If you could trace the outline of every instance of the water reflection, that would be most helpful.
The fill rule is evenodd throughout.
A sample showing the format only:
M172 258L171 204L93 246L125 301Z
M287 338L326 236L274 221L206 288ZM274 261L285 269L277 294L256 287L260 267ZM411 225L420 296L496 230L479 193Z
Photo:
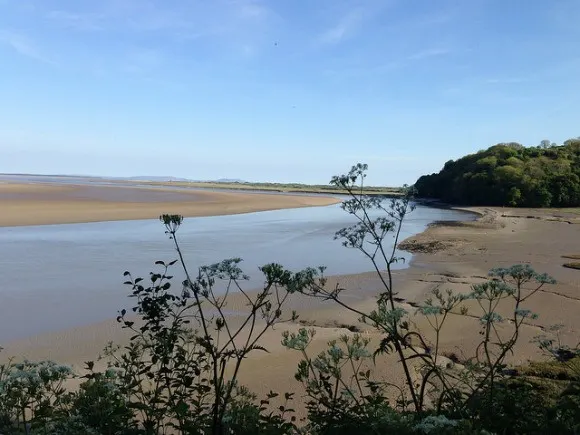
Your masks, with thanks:
M129 306L128 291L122 284L124 271L129 270L136 275L147 276L155 260L174 260L176 254L160 222L151 220L129 221L23 227L0 228L0 342L43 332L87 324L114 317L118 309ZM218 262L225 258L240 257L244 259L243 270L252 277L245 287L255 288L261 285L258 267L269 262L278 262L294 270L310 266L325 265L329 274L347 274L370 270L368 261L357 251L344 248L333 237L336 230L353 223L352 218L340 209L338 205L323 207L270 211L250 214L186 219L178 234L190 267ZM469 217L459 212L419 206L407 219L401 238L420 232L431 222L438 220L464 220ZM176 280L182 276L175 270ZM408 260L410 254L402 253Z

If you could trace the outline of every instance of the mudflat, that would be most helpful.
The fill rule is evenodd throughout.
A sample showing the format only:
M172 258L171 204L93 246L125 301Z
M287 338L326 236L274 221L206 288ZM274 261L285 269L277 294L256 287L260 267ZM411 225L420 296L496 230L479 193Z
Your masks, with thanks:
M336 199L322 196L288 195L252 193L207 191L191 189L182 189L110 186L39 184L18 184L0 183L0 226L14 226L73 223L157 218L162 214L180 214L188 217L222 215L291 208L328 205L340 202Z
M402 246L414 252L415 256L409 268L394 272L395 288L402 305L412 314L416 305L425 299L434 288L447 289L464 293L469 292L472 285L484 281L490 268L526 263L551 275L559 282L555 285L546 286L526 303L526 307L539 315L538 319L529 321L523 328L519 343L509 361L515 364L542 357L533 339L552 325L560 324L562 342L576 345L580 324L580 271L563 267L567 260L561 256L580 254L580 210L543 210L487 208L467 208L481 216L474 222L439 222L432 225L424 232L405 241ZM254 352L242 367L239 380L262 398L269 391L296 392L298 399L304 392L294 377L300 354L281 347L281 335L284 330L295 331L305 326L317 331L308 353L315 355L326 348L327 342L358 329L376 345L381 336L368 325L359 323L356 315L328 302L316 301L300 295L291 297L288 308L297 310L300 315L299 321L278 326L264 335L261 343L269 352ZM0 359L10 356L33 359L52 359L71 364L80 371L84 361L95 359L107 342L127 343L128 333L112 320L97 324L2 344L5 348ZM452 316L442 334L442 349L459 355L471 355L480 338L477 312L472 310L474 317ZM359 310L372 310L377 294L382 291L377 274L369 273L331 277L328 285L340 284L345 290L343 299ZM377 358L376 375L390 382L399 382L404 378L394 355ZM244 300L233 293L227 309L243 312ZM429 326L417 316L413 321L429 337ZM232 323L239 319L232 316Z

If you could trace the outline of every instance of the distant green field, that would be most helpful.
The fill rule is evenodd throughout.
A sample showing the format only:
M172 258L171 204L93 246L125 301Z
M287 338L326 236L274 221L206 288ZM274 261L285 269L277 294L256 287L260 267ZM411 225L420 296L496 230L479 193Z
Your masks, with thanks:
M322 194L326 193L331 194L343 193L344 191L334 186L320 185L292 184L278 183L249 183L207 182L193 182L178 181L174 182L144 182L144 184L163 186L173 186L197 188L218 189L227 189L253 191L259 190L264 191L272 191L290 193L318 193ZM402 194L403 188L370 186L363 189L363 193L371 195L381 195L398 196Z

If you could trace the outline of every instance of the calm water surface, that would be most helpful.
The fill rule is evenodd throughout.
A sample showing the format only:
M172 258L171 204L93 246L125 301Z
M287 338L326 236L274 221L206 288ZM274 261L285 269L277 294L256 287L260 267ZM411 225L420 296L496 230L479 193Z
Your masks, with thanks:
M129 270L136 276L147 276L149 271L156 270L153 264L156 260L170 261L176 258L176 253L160 222L152 220L0 228L0 343L44 332L88 324L114 317L120 308L130 308L132 301L126 297L130 289L122 284L124 271ZM278 262L293 270L310 266L327 265L327 275L356 273L370 270L368 261L359 252L341 247L341 242L333 239L335 231L354 222L338 205L323 207L283 210L237 215L186 219L178 234L190 269L234 257L244 258L243 269L252 278L244 286L249 289L261 286L258 267L269 262ZM436 220L467 220L472 216L459 212L419 206L408 216L401 239L424 230L427 225ZM175 269L176 279L182 279L179 270ZM400 253L409 260L410 254Z

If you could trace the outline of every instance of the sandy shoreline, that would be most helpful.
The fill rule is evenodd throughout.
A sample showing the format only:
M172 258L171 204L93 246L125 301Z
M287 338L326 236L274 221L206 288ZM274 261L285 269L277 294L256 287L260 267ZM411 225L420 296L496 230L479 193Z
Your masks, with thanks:
M416 253L410 267L394 273L396 290L404 305L412 311L412 305L423 301L434 287L468 293L472 284L483 281L491 268L521 263L531 264L537 271L549 273L557 279L558 285L548 287L530 299L526 307L538 313L540 318L524 328L516 353L510 360L515 364L538 358L540 354L532 339L550 325L562 324L562 341L576 344L580 327L580 271L564 268L562 255L580 254L580 210L541 210L482 208L464 209L481 215L477 221L456 223L435 223L425 231L405 241L405 246ZM302 392L301 388L293 377L300 357L297 353L286 350L280 344L282 330L295 330L304 325L318 330L310 352L314 354L324 349L328 340L350 333L347 327L356 326L375 341L379 338L369 326L360 324L355 316L328 302L323 303L300 296L290 301L290 307L298 309L301 323L280 325L265 335L262 343L270 352L252 355L242 370L241 381L262 398L269 390ZM3 344L5 349L0 355L1 360L10 355L32 359L55 359L80 369L85 361L96 358L106 343L112 340L120 344L127 341L128 335L115 321L111 320L91 325ZM379 280L374 272L355 275L331 277L331 282L337 282L346 289L345 298L360 309L369 310L373 307L375 295L380 291ZM444 334L443 348L450 352L469 353L479 338L477 320L457 316L451 319ZM386 357L378 363L377 371L392 381L401 378L394 358ZM241 308L241 299L233 297L229 309ZM426 332L426 325L417 320L417 326Z
M232 192L222 192L182 189L106 186L39 184L22 184L0 183L0 226L15 226L57 224L146 219L156 219L162 214L180 214L186 217L225 215L291 208L331 205L339 202L337 199L321 196L269 194Z

